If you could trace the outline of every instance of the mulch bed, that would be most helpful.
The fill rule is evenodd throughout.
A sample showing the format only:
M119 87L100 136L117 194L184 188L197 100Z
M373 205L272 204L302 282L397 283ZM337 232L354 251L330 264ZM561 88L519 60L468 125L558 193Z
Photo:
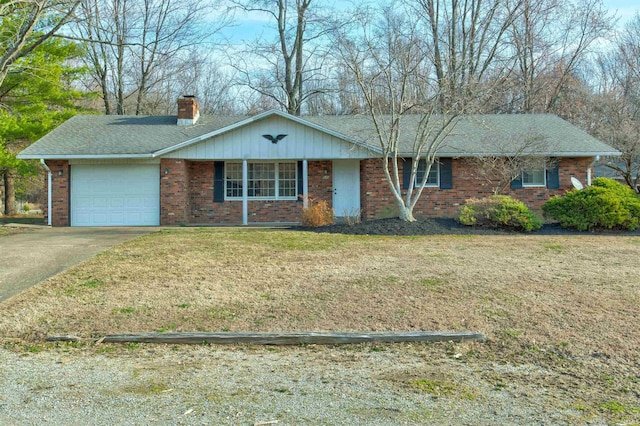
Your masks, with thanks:
M335 233L355 235L392 235L401 236L424 235L509 235L517 234L538 235L640 235L640 229L635 231L617 231L613 230L597 231L575 231L562 228L558 223L545 224L540 230L528 233L476 227L462 225L454 219L443 219L439 218L429 219L420 219L415 222L406 222L396 218L388 218L352 224L336 224L318 227L295 227L295 229L321 233Z

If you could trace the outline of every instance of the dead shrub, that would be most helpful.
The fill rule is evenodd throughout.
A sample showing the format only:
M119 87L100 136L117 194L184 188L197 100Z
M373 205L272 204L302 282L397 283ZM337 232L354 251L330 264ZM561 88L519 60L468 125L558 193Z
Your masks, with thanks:
M307 227L316 227L333 224L333 213L326 200L319 200L308 198L308 207L302 210L301 217L301 225Z

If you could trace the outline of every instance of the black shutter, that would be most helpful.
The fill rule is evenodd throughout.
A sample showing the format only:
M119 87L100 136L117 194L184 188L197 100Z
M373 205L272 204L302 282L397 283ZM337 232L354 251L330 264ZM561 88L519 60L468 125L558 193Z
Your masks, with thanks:
M297 164L297 192L298 196L297 201L299 202L303 202L303 196L302 198L304 188L303 187L303 161L298 161Z
M555 166L551 169L547 169L546 174L547 172L547 188L552 189L557 189L560 187L559 180L559 168L558 164L557 159L553 159L551 160L555 160Z
M224 202L224 161L214 161L214 193L213 202Z
M403 166L403 189L409 189L412 166L412 161L414 161L410 158L408 159L404 159Z
M442 158L438 161L440 161L440 165L439 169L440 175L440 189L452 189L453 187L452 162L452 158Z
M511 188L514 189L516 189L523 188L522 179L522 175L520 174L519 176L512 180L511 184Z

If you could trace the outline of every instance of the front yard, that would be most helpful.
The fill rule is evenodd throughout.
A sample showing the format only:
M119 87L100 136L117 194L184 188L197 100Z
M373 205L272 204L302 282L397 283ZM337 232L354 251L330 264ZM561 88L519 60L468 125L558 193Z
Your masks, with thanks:
M488 343L420 345L420 349L465 364L465 370L487 386L537 386L551 391L556 409L573 409L572 421L579 423L601 418L625 422L640 421L640 322L637 314L640 303L640 236L536 236L512 235L396 237L352 236L263 229L168 229L118 246L0 305L0 336L33 345L48 334L70 334L87 338L122 332L209 331L317 331L470 330L485 333ZM412 383L419 391L432 392L433 380L407 377L386 379ZM519 366L533 366L554 372L532 379L514 373ZM506 366L502 372L488 372L488 364Z

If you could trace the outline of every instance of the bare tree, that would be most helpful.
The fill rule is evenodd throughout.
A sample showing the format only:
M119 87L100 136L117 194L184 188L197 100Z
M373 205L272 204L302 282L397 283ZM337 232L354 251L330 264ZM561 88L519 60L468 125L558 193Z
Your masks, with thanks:
M415 221L413 210L427 182L429 172L442 145L457 123L459 116L455 112L447 115L435 113L437 109L438 89L429 83L429 65L426 59L430 52L416 30L416 22L402 17L408 15L402 11L398 13L391 8L385 8L375 19L379 19L379 25L373 25L370 15L364 14L356 24L361 30L361 36L355 36L352 29L336 32L335 49L358 86L365 101L366 109L375 129L375 136L382 152L381 161L386 180L400 212L399 218L406 221ZM407 152L411 152L412 163L409 186L403 194L400 166ZM417 181L419 164L424 161L426 165L421 180Z
M511 44L516 58L516 67L513 74L517 84L512 101L513 107L509 112L561 112L558 107L564 94L568 91L571 81L578 73L580 67L596 40L610 32L613 20L603 7L602 0L578 0L563 2L552 0L522 0L521 12L511 24L508 40Z
M76 27L77 37L87 42L88 48L86 61L101 92L106 113L125 114L130 103L135 114L152 113L147 107L147 95L168 80L176 81L185 66L197 66L188 62L194 47L204 42L228 23L225 15L214 22L209 20L205 26L203 18L213 11L209 4L193 0L177 1L169 0L84 0L80 9L81 19Z
M325 79L318 77L323 68L322 55L318 50L321 44L318 42L328 33L330 18L321 15L317 7L312 6L312 0L237 0L232 3L245 12L262 14L268 16L276 26L277 36L276 41L260 38L250 45L250 49L239 55L235 54L232 60L233 67L239 72L242 83L262 96L269 97L290 114L300 115L305 101L317 94L323 93L324 89L318 82ZM261 69L259 64L266 64ZM314 83L307 86L310 81Z
M483 87L490 76L493 81L504 79L509 73L512 56L504 41L508 30L521 12L520 7L523 0L508 1L500 0L406 0L418 14L422 22L423 31L431 44L432 50L429 55L433 64L438 85L440 108L444 110L463 104L467 110L482 108L485 100L477 97L478 90L485 95L491 94Z
M618 36L613 51L601 56L598 61L600 74L599 78L598 96L592 107L595 117L593 127L590 131L622 152L622 156L611 160L607 165L629 186L640 193L640 12L628 23Z

